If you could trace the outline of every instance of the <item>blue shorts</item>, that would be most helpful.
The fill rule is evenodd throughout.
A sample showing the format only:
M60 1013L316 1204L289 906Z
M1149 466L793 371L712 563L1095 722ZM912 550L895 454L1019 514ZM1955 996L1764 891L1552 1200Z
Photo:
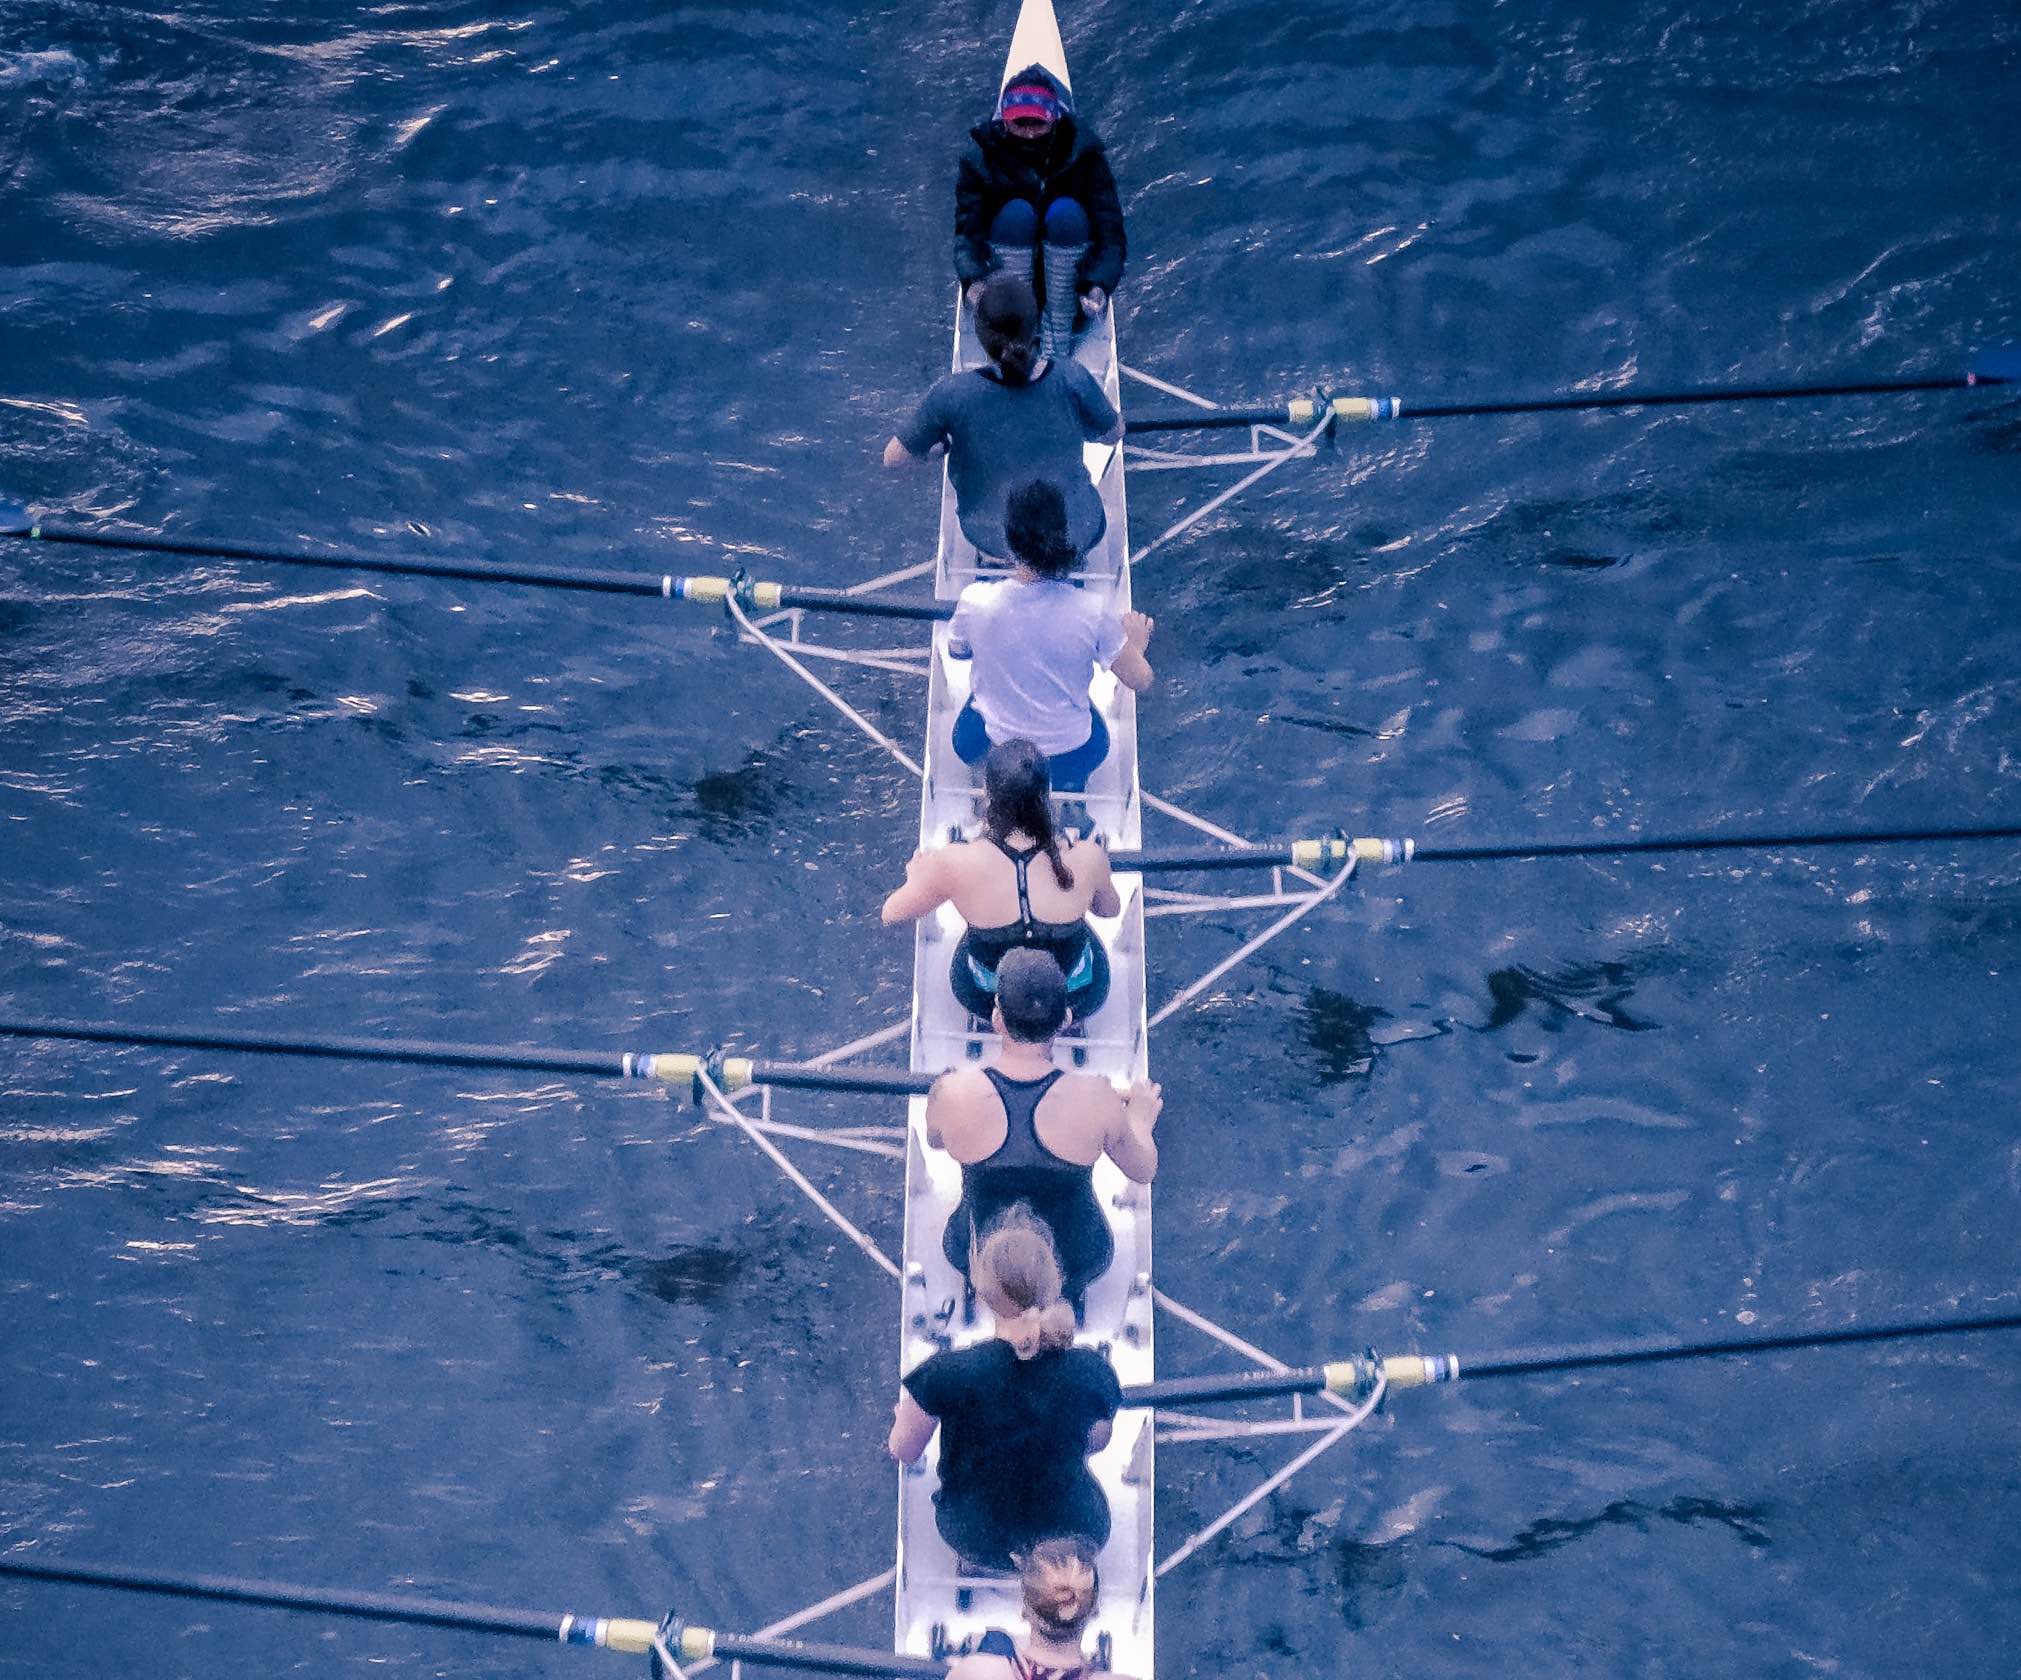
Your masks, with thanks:
M1051 783L1054 792L1084 792L1089 777L1109 755L1110 735L1101 713L1090 703L1091 732L1087 741L1073 750L1047 758ZM982 762L992 745L984 722L971 701L966 703L954 722L951 742L960 761L972 765Z

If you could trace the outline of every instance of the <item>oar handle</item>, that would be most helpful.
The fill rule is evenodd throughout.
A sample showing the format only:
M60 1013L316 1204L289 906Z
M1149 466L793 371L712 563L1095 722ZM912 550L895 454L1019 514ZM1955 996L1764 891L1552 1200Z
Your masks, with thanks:
M1279 1371L1257 1370L1197 1377L1165 1379L1123 1388L1124 1407L1148 1407L1260 1399L1327 1392L1342 1395L1371 1392L1379 1377L1388 1388L1405 1388L1456 1380L1458 1367L1450 1357L1413 1355L1379 1356L1372 1352L1322 1364Z
M911 1654L817 1642L806 1642L726 1633L682 1623L670 1617L660 1630L669 1648L682 1663L725 1658L762 1665L873 1677L907 1676L909 1680L937 1680L947 1672L947 1662Z
M898 620L937 621L952 617L954 602L893 600L871 595L855 595L843 590L787 585L779 582L753 579L741 571L731 576L690 576L673 579L673 594L686 601L722 603L734 599L745 611L794 609Z
M1236 429L1251 426L1310 428L1324 419L1339 422L1367 422L1404 418L1405 408L1400 398L1385 396L1330 396L1321 392L1312 397L1292 398L1277 404L1229 408L1180 410L1173 413L1134 415L1126 419L1126 432L1135 434L1182 431Z
M1405 839L1330 837L1296 840L1269 845L1153 849L1113 852L1109 858L1113 870L1150 874L1170 872L1215 872L1274 867L1322 868L1345 862L1351 855L1357 862L1384 864L1407 862L1415 855L1415 842Z

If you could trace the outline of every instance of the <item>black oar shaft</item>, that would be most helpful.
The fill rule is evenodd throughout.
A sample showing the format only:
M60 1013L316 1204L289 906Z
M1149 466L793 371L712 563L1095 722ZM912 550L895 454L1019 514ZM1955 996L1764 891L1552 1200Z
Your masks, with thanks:
M673 593L671 585L680 581L663 574L613 570L542 567L483 560L274 550L242 545L106 535L40 526L33 528L33 537L42 542L176 557L254 562L339 570L517 584L582 591L663 597Z
M1343 861L1350 851L1362 862L1488 861L1539 858L1757 850L1783 850L2021 839L2021 824L1992 824L1833 832L1827 831L1725 834L1720 833L1473 844L1448 844L1413 840L1333 839L1299 840L1259 846L1200 847L1114 852L1110 860L1113 869L1150 874L1165 872L1211 872L1285 866L1322 867Z
M130 1569L89 1563L0 1557L0 1575L166 1596L327 1614L388 1623L411 1624L637 1651L649 1650L655 1622L593 1618L378 1593L316 1589L243 1578Z
M0 1576L196 1600L339 1616L384 1623L427 1626L638 1653L652 1650L661 1625L643 1618L610 1618L524 1610L392 1594L308 1588L278 1582L18 1557L0 1558ZM897 1676L912 1680L939 1680L948 1665L930 1658L857 1647L739 1635L677 1625L670 1631L683 1661L725 1658L773 1666L863 1676Z
M1331 399L1336 420L1411 420L1774 401L1808 400L1966 390L2009 381L1969 374L1779 385L1686 387L1674 389L1595 392L1429 403L1394 397L1363 397ZM1125 424L1129 434L1242 428L1253 425L1307 426L1325 415L1326 405L1307 398L1276 404L1217 409L1191 409L1131 416Z
M490 583L717 603L733 590L745 606L768 610L790 608L905 621L935 621L952 616L953 602L896 600L835 590L737 579L591 568L552 567L483 560L281 550L234 544L126 536L36 525L19 532L1 533L46 543L185 558L212 559Z
M1532 1348L1475 1355L1400 1355L1346 1360L1278 1372L1256 1371L1160 1380L1123 1389L1124 1406L1174 1405L1247 1400L1326 1391L1345 1393L1372 1382L1379 1368L1392 1388L1500 1377L1513 1377L1927 1338L1940 1336L2021 1329L2021 1311L2004 1312L1741 1336L1688 1339L1661 1338Z
M54 1020L0 1020L0 1036L138 1047L204 1050L501 1071L526 1071L686 1083L705 1072L727 1091L759 1084L854 1093L921 1094L931 1088L932 1076L903 1069L827 1068L794 1063L687 1054L548 1049L357 1036L301 1036L268 1032Z
M627 1077L626 1054L600 1051L524 1050L501 1046L448 1043L406 1039L339 1036L304 1037L270 1032L146 1026L61 1020L0 1020L0 1035L142 1047L211 1050L428 1066L547 1072Z
M1661 837L1632 837L1474 845L1451 845L1434 842L1412 842L1413 861L1483 861L1504 859L1779 849L1787 850L1905 844L1929 844L2021 838L2021 824L1940 826L1866 831L1720 834L1716 833Z
M1491 1377L1529 1376L1586 1369L1623 1367L1713 1357L1722 1357L1994 1331L2021 1329L2021 1311L1936 1320L1916 1320L1805 1331L1681 1341L1653 1338L1623 1342L1533 1348L1457 1357L1458 1376L1467 1382Z
M1691 406L1733 402L1793 400L1948 391L1971 388L1976 382L1964 375L1923 378L1819 383L1799 385L1739 387L1701 387L1662 391L1626 391L1478 401L1404 405L1401 417L1422 419L1589 410L1615 410L1640 407Z

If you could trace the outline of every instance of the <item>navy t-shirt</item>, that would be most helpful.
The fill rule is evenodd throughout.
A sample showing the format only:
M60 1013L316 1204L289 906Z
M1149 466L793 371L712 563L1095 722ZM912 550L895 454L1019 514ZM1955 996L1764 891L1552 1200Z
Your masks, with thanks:
M1107 1502L1085 1462L1089 1430L1117 1412L1122 1394L1116 1374L1101 1354L1090 1348L1048 1350L1022 1361L1004 1339L993 1337L969 1347L933 1354L903 1379L908 1393L940 1426L941 1527L947 1533L951 1519L967 1543L958 1547L988 1559L1058 1534L1079 1533L1099 1544L1108 1534ZM999 1541L999 1548L982 1545L985 1536Z
M931 388L897 435L906 449L917 457L943 441L949 447L949 470L964 534L983 554L1008 559L1003 527L1005 504L1012 490L1037 477L1056 485L1066 502L1069 537L1083 555L1103 531L1104 508L1084 465L1083 444L1104 437L1116 425L1117 413L1091 374L1076 361L1053 361L1038 381L1022 386L1005 384L990 370L973 369L946 375Z

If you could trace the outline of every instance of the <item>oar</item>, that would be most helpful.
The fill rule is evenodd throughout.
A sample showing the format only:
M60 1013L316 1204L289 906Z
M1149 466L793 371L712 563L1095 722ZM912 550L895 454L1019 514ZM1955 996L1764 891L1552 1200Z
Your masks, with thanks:
M1391 1390L1453 1381L1524 1376L1969 1333L2021 1329L2021 1311L1843 1327L1815 1331L1692 1340L1649 1339L1495 1352L1477 1356L1440 1355L1362 1356L1281 1372L1259 1370L1215 1376L1167 1379L1123 1388L1123 1405L1136 1407L1254 1399L1300 1394L1365 1390L1380 1373Z
M1773 386L1708 386L1489 399L1465 402L1421 403L1393 396L1299 397L1275 404L1236 408L1196 409L1130 416L1125 423L1130 434L1272 425L1309 428L1328 415L1336 421L1355 422L1773 401L1966 390L2021 381L2021 347L2007 347L1976 353L1963 374L1936 374L1907 378Z
M1115 870L1142 873L1231 870L1291 866L1317 868L1345 861L1348 856L1369 863L1472 861L1764 849L1781 850L2021 839L2021 824L1948 826L1912 829L1770 833L1707 833L1465 845L1395 839L1333 837L1245 847L1233 846L1113 852L1109 861Z
M285 550L225 543L191 542L100 533L40 523L19 502L0 500L0 536L56 544L180 558L211 559L495 583L719 604L733 594L746 610L804 609L889 619L936 620L951 616L953 603L890 600L735 576L678 575L608 569L536 566L493 561Z
M934 1075L893 1068L833 1068L712 1054L619 1052L598 1050L545 1049L390 1038L333 1036L302 1037L273 1033L55 1020L0 1020L0 1036L179 1049L210 1050L507 1071L527 1071L648 1080L698 1087L705 1073L725 1092L759 1085L856 1093L921 1094L930 1089Z
M560 1614L377 1593L319 1589L232 1577L175 1573L82 1562L47 1562L18 1557L0 1557L0 1576L348 1617L378 1622L439 1627L635 1653L648 1653L663 1629L679 1660L698 1661L714 1656L770 1665L867 1676L902 1676L933 1680L945 1673L947 1664L925 1657L844 1646L758 1638L667 1621Z

